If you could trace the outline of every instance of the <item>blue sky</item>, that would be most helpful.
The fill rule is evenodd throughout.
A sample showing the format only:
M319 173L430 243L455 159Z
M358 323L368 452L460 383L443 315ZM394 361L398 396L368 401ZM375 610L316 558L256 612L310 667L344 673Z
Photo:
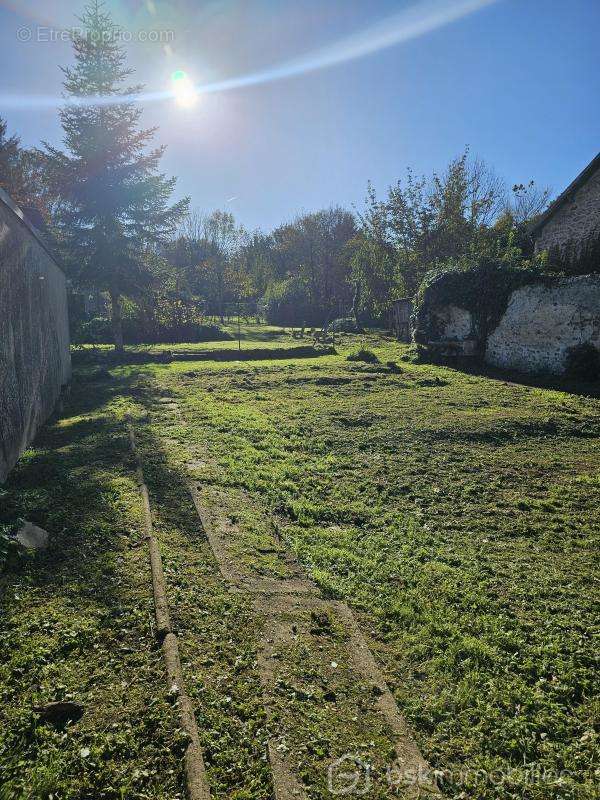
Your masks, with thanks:
M328 206L361 204L369 178L381 192L411 165L418 173L441 169L467 145L510 183L533 179L559 193L600 149L600 1L589 0L489 0L486 6L445 24L359 58L277 80L204 94L192 109L179 108L171 98L145 103L144 123L159 126L157 141L168 146L162 167L178 177L177 195L190 194L193 206L208 211L218 207L230 210L248 227L271 228L299 212ZM106 4L127 33L130 62L150 92L168 89L171 72L182 68L201 85L268 71L280 72L279 66L317 52L324 60L351 51L356 42L379 42L388 32L401 31L420 17L475 0L262 0L110 0ZM57 110L47 100L61 95L60 65L71 61L69 43L48 40L76 22L83 3L61 0L0 0L0 113L26 145L61 141ZM142 40L162 29L168 44ZM23 98L19 108L6 96Z

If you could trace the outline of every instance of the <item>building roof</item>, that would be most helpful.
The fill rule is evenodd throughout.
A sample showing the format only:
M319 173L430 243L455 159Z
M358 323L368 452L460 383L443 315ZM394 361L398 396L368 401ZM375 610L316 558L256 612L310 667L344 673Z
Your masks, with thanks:
M575 192L598 170L600 170L600 151L592 160L558 197L551 203L549 207L538 219L533 225L531 229L532 234L537 234L555 213L567 202L572 199Z

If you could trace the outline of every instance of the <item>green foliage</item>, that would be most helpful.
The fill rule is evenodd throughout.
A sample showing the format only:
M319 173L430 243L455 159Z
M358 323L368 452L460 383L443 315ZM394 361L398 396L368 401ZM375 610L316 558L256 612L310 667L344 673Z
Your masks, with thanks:
M309 301L313 309L313 317L320 322L342 314L348 309L351 300L350 269L348 258L347 244L356 233L354 216L344 209L333 207L312 213L300 215L291 222L280 226L273 231L273 238L277 280L285 279L289 276L301 279L307 288Z
M266 320L269 324L284 325L299 327L307 325L317 325L323 321L311 303L309 289L304 279L300 277L290 277L280 282L271 284L265 296L261 302L261 308Z
M224 319L228 309L234 309L238 304L250 306L262 302L261 308L268 308L269 320L278 320L279 324L302 324L302 318L309 324L321 325L334 315L348 312L352 288L349 282L350 269L346 244L355 232L354 217L349 213L337 207L299 216L289 223L279 226L270 236L256 231L251 235L237 224L229 212L217 211L208 216L191 213L182 225L177 238L162 250L171 264L178 270L183 288L205 299L206 314ZM301 303L298 309L292 308L293 296ZM290 304L285 298L290 294Z
M7 136L7 123L0 117L0 188L7 192L13 201L24 210L30 220L46 237L46 241L49 246L55 246L48 227L51 221L51 212L56 198L52 196L44 168L44 160L38 150L23 148L17 135Z
M161 304L158 309L149 313L147 304L143 307L133 302L123 317L123 337L126 344L164 343L169 344L229 340L233 337L216 325L206 323L203 315L197 313L195 306L188 310L184 304L176 301ZM73 332L72 340L74 344L107 344L112 342L112 328L110 319L102 317L95 317L78 325Z
M362 331L357 325L355 319L351 317L334 319L328 326L328 330L337 332L352 333L361 333Z
M349 244L348 248L351 254L352 277L357 287L358 302L355 311L359 324L381 321L390 310L395 299L405 293L405 286L393 250L388 246L364 236L357 236Z
M164 148L147 149L155 129L139 129L142 108L128 99L142 88L126 84L133 71L125 65L126 58L117 27L98 2L86 6L81 21L83 31L73 34L74 65L63 69L65 94L71 98L108 98L113 104L68 104L60 112L66 152L46 144L46 164L50 181L61 199L59 219L66 263L70 265L71 275L79 284L110 292L115 343L120 346L121 295L136 296L152 284L157 260L156 247L170 237L187 206L187 199L168 206L175 182L159 173L159 164Z
M71 335L72 343L76 345L81 344L93 344L108 343L112 342L112 331L110 319L106 317L94 317L88 320L84 320L72 328Z
M0 188L7 192L16 203L21 203L24 190L24 178L21 160L20 140L16 135L7 136L7 123L0 117Z
M463 263L477 264L483 259L499 259L516 264L532 256L533 245L528 232L528 221L540 211L548 200L548 190L539 191L533 183L514 185L510 199L502 182L486 164L478 159L471 159L466 149L463 154L452 160L443 174L434 173L431 179L417 178L409 168L404 181L391 186L384 200L379 200L373 188L369 185L366 208L359 216L362 236L369 244L370 249L363 247L358 261L359 273L370 278L365 283L366 294L379 304L394 299L400 287L404 287L405 293L414 294L430 270Z

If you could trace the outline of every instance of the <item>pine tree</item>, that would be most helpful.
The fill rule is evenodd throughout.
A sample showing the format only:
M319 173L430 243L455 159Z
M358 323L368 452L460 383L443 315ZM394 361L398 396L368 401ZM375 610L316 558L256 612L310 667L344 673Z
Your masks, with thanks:
M81 33L73 37L75 66L62 68L66 95L72 99L60 112L66 152L45 143L47 163L51 182L61 198L61 220L66 252L74 279L80 284L108 292L111 299L111 318L115 349L123 350L121 312L123 296L138 297L152 282L152 263L156 261L157 248L171 236L188 205L188 199L168 205L176 180L165 176L157 169L165 147L147 148L157 129L141 129L139 125L142 110L132 99L143 87L127 84L134 71L126 66L126 55L119 42L118 29L100 2L96 0L84 8Z

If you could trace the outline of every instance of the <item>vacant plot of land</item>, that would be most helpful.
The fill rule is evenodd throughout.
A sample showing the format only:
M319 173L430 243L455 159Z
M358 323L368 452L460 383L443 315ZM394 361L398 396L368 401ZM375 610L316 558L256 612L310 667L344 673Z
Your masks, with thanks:
M1 636L9 659L0 671L4 740L0 763L14 797L176 797L179 785L181 747L172 737L176 717L165 699L159 655L152 647L143 555L135 545L141 526L123 416L134 415L184 652L183 657L202 732L211 787L217 797L268 797L271 788L264 743L279 725L287 731L281 747L312 796L327 796L325 764L349 751L374 765L374 793L383 794L385 766L393 757L366 700L363 718L344 713L362 702L346 678L341 650L345 633L317 613L311 633L323 663L313 663L303 641L293 641L275 688L281 696L267 720L255 660L261 628L245 593L229 594L195 516L185 482L191 472L212 517L227 531L227 556L234 570L258 580L286 576L291 551L326 598L343 599L351 605L426 759L444 774L443 793L454 798L595 799L600 766L596 730L600 708L594 684L600 481L600 402L592 398L403 362L404 347L377 337L344 337L336 357L252 362L178 362L82 371L65 417L46 431L3 490L1 519L28 518L56 533L54 553L23 563L6 578ZM38 724L31 707L58 695L78 697L89 712L63 733ZM347 360L346 356L365 344L379 356L379 364Z

